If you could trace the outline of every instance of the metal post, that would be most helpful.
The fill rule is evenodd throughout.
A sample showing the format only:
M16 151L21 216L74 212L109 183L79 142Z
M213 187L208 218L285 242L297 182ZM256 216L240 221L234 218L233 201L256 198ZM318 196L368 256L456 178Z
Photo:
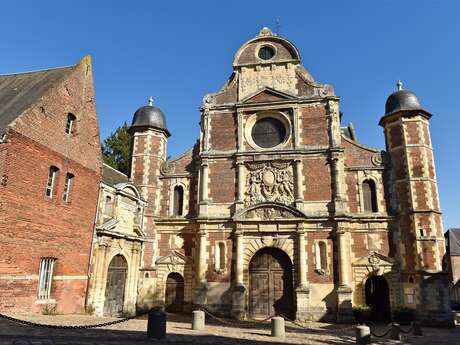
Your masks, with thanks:
M420 336L424 335L423 334L422 329L420 322L416 321L415 321L413 325L413 335Z
M271 336L275 337L284 338L285 336L285 325L284 318L280 317L273 317L271 320Z
M205 315L204 311L198 310L196 310L192 312L193 316L192 323L192 328L193 330L197 330L199 331L204 330L205 324Z
M154 338L157 339L164 339L166 336L166 322L167 314L160 310L149 311L148 317L147 330L147 337L150 339Z
M365 325L361 325L356 327L356 344L361 345L366 345L370 344L370 339L371 341L370 334L370 328L367 326Z
M392 327L390 334L390 339L395 340L401 340L401 331L400 326L398 323L394 323L393 322Z

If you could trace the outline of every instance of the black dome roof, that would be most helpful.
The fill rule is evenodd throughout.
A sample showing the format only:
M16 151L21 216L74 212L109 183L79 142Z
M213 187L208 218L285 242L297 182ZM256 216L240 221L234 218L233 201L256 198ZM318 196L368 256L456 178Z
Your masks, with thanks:
M397 111L406 110L422 110L420 103L416 95L412 91L406 90L399 90L390 95L387 100L385 106L385 115L390 114Z
M161 130L165 131L168 136L170 135L167 129L165 117L164 113L158 108L152 105L147 105L139 108L134 114L132 123L131 128L140 127L150 127Z

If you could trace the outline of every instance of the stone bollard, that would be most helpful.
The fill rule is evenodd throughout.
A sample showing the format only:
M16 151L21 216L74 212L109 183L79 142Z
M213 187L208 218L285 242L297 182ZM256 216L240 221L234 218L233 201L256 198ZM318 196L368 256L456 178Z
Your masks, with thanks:
M204 311L200 310L196 310L192 312L193 316L192 323L192 328L193 330L197 330L199 331L204 330L205 324L205 315Z
M413 328L413 335L420 336L424 335L423 334L422 329L420 322L416 321L415 323L414 321Z
M362 345L366 345L370 344L371 337L370 336L370 327L369 327L365 325L361 325L356 327L356 344Z
M285 321L283 317L273 317L271 320L271 336L275 337L284 338L285 336Z
M393 322L392 327L390 334L390 339L395 340L401 340L401 333L400 326L398 323L394 323Z
M149 311L148 317L147 330L147 337L150 339L154 338L157 339L164 339L166 336L166 317L167 319L166 313L160 310Z

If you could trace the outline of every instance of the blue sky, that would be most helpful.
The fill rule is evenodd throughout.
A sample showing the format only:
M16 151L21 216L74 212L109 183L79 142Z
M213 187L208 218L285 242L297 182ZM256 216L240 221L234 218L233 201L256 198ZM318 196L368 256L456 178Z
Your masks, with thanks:
M262 26L276 27L276 19L280 20L280 33L299 48L303 63L317 81L332 84L342 100L343 122L354 122L359 140L364 144L384 149L383 131L378 125L387 96L395 90L395 81L401 79L406 87L416 92L423 106L432 113L431 128L445 228L460 226L459 203L460 181L458 177L460 166L457 140L460 130L459 111L460 43L460 1L454 0L305 1L92 1L24 1L0 1L0 74L74 64L86 54L93 56L95 89L101 132L103 138L125 121L130 122L134 111L152 95L156 103L166 114L170 133L169 154L174 156L188 149L198 137L199 107L203 96L220 88L230 74L233 56L240 45L257 34Z

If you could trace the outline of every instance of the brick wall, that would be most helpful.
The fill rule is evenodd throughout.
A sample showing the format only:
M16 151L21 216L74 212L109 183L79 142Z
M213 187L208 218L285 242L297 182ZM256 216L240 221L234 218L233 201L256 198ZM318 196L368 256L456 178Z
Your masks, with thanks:
M227 113L213 113L210 117L209 139L210 149L213 150L218 150L227 151L236 149L236 131L237 133L236 114L225 112Z
M96 210L99 181L99 173L89 169L47 148L16 132L10 132L6 162L6 169L9 177L6 185L0 187L2 198L2 216L0 222L0 241L3 253L0 265L0 275L23 277L18 281L0 280L0 304L0 308L15 308L15 310L38 310L42 306L34 304L37 291L37 282L41 257L52 257L57 259L54 272L55 276L65 276L68 280L56 281L50 297L57 300L58 309L62 312L79 312L83 310L86 287L86 279L87 274L94 219ZM53 198L46 197L45 192L50 164L60 168ZM69 204L62 200L66 172L71 172L75 176Z
M0 170L2 174L0 210L0 241L3 255L0 259L0 309L14 309L18 311L39 311L44 305L35 304L40 260L43 256L56 258L51 296L56 302L58 311L65 313L81 312L84 307L89 259L101 170L101 153L90 58L86 57L51 88L13 123L7 137L7 143L0 145ZM49 168L52 164L59 168L52 199L45 196ZM74 178L69 202L64 202L62 198L66 173L74 174ZM69 136L65 132L68 112L77 116L73 133Z
M215 160L209 162L209 196L214 203L219 203L234 202L236 195L236 189L235 168L233 164L232 160Z
M328 145L329 141L328 127L328 123L326 110L324 104L315 104L309 105L299 108L300 137L300 143L304 145L310 145L314 146L321 145Z
M331 186L331 176L329 166L325 158L319 158L315 159L304 159L303 162L304 188L304 200L309 201L330 200L332 195Z

